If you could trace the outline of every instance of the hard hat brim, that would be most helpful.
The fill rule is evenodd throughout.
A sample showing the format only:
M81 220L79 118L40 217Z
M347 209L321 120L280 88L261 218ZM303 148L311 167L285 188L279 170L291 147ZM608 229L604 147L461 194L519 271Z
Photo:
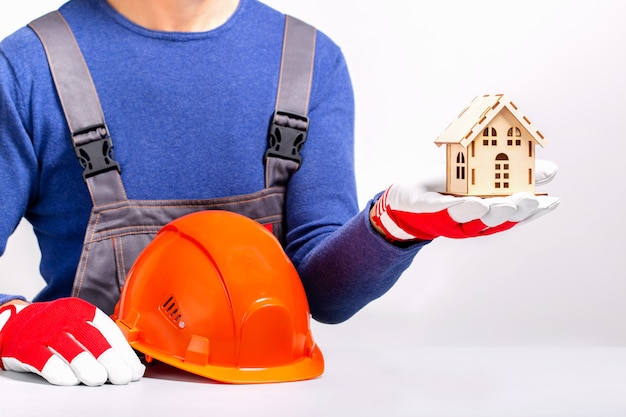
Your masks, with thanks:
M248 384L269 383L290 382L313 379L322 375L324 370L324 359L321 351L317 345L313 346L310 356L300 358L286 365L261 368L250 368L222 367L208 364L204 366L186 362L182 359L174 357L144 345L140 342L136 341L130 343L132 347L148 357L191 373L219 382L234 384Z

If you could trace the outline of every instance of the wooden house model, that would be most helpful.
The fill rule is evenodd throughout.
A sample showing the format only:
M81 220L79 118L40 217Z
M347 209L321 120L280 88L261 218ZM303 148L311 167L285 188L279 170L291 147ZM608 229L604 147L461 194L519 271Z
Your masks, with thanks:
M486 196L507 195L522 191L535 193L535 145L545 146L546 142L543 136L519 110L515 104L502 94L477 96L439 136L435 142L438 146L445 145L447 171L446 192L455 195L469 195Z

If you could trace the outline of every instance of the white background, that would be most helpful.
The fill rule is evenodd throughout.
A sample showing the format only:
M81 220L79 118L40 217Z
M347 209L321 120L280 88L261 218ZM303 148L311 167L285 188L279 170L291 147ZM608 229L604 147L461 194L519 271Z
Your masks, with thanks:
M314 332L322 347L346 343L427 346L566 346L571 347L626 346L626 280L623 237L626 230L620 194L624 191L626 145L624 139L626 52L626 4L620 1L508 0L371 1L323 0L307 1L267 0L270 5L311 22L341 45L351 71L357 100L357 176L361 204L395 180L431 175L444 163L445 151L432 144L435 138L477 94L506 93L546 136L549 146L538 150L538 157L556 162L561 167L558 177L544 190L563 199L557 212L506 234L466 241L438 240L424 249L389 294L371 304L351 320L339 326L315 325ZM28 225L21 225L11 238L5 255L0 260L0 292L16 292L33 296L43 283L37 272L38 250ZM62 4L59 0L0 1L0 38L5 36L39 15Z

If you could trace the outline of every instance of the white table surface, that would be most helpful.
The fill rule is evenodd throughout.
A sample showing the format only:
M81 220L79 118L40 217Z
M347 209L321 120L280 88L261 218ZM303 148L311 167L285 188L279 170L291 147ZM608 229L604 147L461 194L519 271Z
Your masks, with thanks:
M291 383L256 385L232 385L220 384L161 365L152 367L141 381L125 386L77 387L59 387L50 385L34 375L0 371L0 411L2 416L212 416L356 416L501 417L516 416L611 417L626 416L626 348L443 348L370 346L355 347L344 345L325 348L326 370L323 376L315 380Z

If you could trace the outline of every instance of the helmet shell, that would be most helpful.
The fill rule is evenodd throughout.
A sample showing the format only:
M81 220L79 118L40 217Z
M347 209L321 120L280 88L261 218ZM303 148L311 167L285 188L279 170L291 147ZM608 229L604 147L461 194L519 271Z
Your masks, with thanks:
M178 218L162 228L152 242L142 251L129 272L116 309L116 321L133 348L152 358L192 373L223 382L236 383L257 383L302 380L317 377L323 373L324 363L322 354L312 337L308 301L298 274L276 238L260 224L242 215L224 211L201 211Z

